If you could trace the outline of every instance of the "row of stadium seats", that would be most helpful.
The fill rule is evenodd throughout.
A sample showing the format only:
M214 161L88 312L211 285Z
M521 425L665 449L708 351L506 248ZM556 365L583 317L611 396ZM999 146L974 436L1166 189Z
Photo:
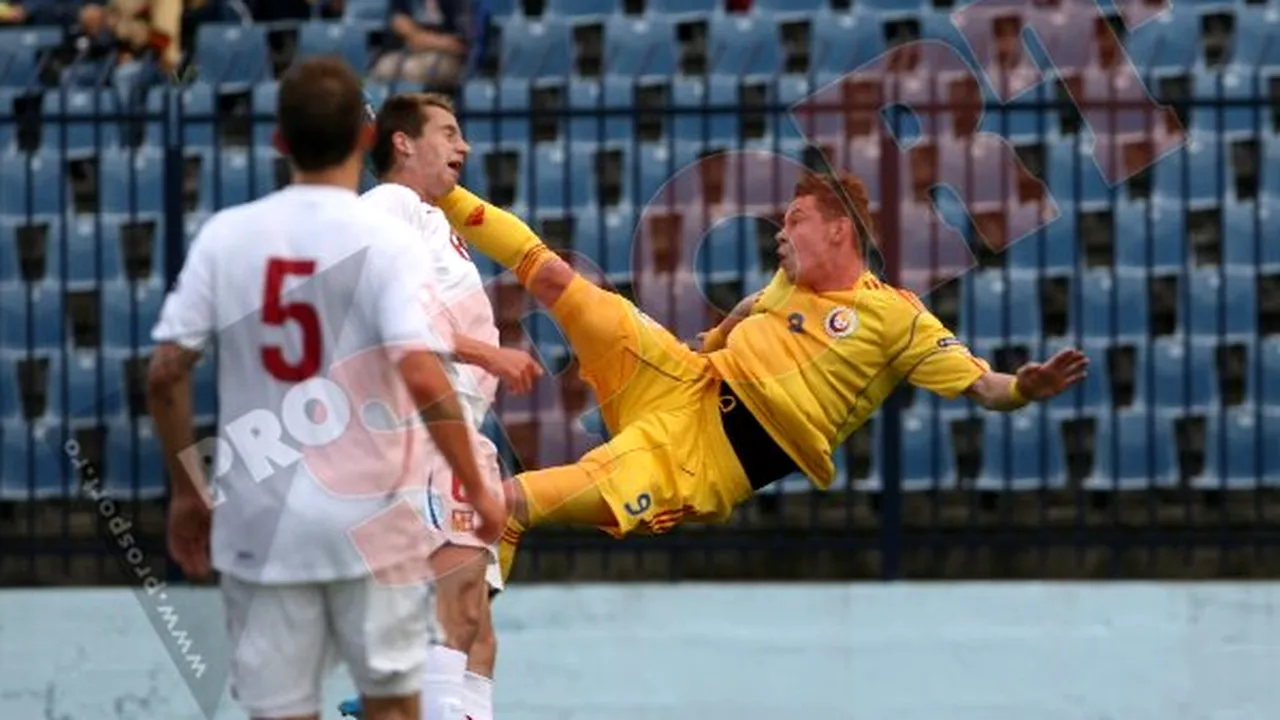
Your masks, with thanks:
M1280 338L1232 342L1210 342L1163 338L1152 341L1106 344L1087 341L1082 347L1094 359L1091 374L1083 384L1047 405L1055 415L1094 414L1114 408L1149 408L1163 415L1254 405L1280 412ZM62 417L75 421L135 416L142 413L141 380L146 356L141 348L136 355L125 350L0 356L0 420L52 421ZM547 382L527 398L508 397L501 406L504 418L537 418L554 426L547 418L565 410L565 402L554 382ZM964 400L946 401L924 392L913 392L907 408L952 419L973 413L971 405ZM215 370L211 361L203 361L195 373L195 411L209 416L216 411ZM990 358L1001 355L1001 347L991 342L974 342L974 350ZM1031 349L1043 344L1051 350L1068 344L1062 341L1027 341Z
M761 9L745 15L710 12L648 13L637 17L614 12L572 17L551 14L535 19L516 14L494 18L501 40L497 73L518 78L611 74L620 76L725 73L737 76L769 76L786 73L847 72L876 59L900 43L914 39L944 41L973 58L977 67L990 67L1009 16L1042 35L1044 48L1057 68L1081 69L1097 62L1108 37L1097 25L1092 3L1066 3L1054 9L1032 4L983 3L962 10L880 9L860 4L852 10L820 10L810 15ZM1268 40L1280 34L1280 12L1250 5L1189 7L1176 4L1172 10L1144 23L1157 9L1145 5L1133 14L1129 33L1122 33L1126 51L1140 71L1215 66L1228 59L1236 67L1269 67L1280 63L1280 48ZM273 76L269 27L211 23L197 28L194 62L205 79L219 83L250 84ZM344 56L356 69L368 68L373 56L368 23L314 21L298 25L295 58L329 53ZM0 39L6 59L0 63L0 84L25 86L33 80L40 52L64 42L60 28L5 30ZM1229 39L1223 48L1211 52L1203 24L1216 14L1211 25L1222 25ZM921 57L928 64L944 56Z
M1265 441L1280 431L1280 413L1244 409L1165 416L1137 410L1091 414L1065 420L1041 420L1030 414L949 419L908 411L903 415L901 465L905 492L971 488L981 491L1067 490L1072 479L1088 490L1176 488L1184 478L1197 489L1244 489L1280 486L1280 446ZM166 488L158 444L148 420L122 420L73 426L67 433L93 461L104 492L119 498L163 496ZM0 422L0 501L70 497L78 495L78 483L65 460L61 427L17 421ZM529 432L511 427L513 443L525 445L525 459L540 466L560 464L577 457L601 440L577 423L546 420ZM862 452L842 447L836 454L836 491L850 485L863 492L880 491L880 457L855 440ZM797 491L808 486L801 477L782 480L780 490ZM874 420L862 433L878 447L880 427ZM85 434L84 427L102 430Z

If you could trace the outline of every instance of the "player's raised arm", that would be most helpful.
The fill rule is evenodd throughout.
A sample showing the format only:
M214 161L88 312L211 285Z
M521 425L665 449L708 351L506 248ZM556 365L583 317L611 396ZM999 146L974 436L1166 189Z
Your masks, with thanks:
M214 266L208 236L211 223L205 227L192 245L177 282L166 299L152 337L158 344L149 364L146 385L148 410L161 446L170 479L170 517L168 525L169 551L185 573L193 577L202 577L210 573L209 534L212 503L202 468L182 462L183 452L195 445L190 381L192 370L217 325L212 277Z
M1032 363L1023 367L1016 376L992 371L986 361L977 357L909 292L899 290L900 294L890 311L903 317L898 324L907 330L892 346L894 369L913 385L950 399L963 395L989 410L1005 412L1017 410L1030 402L1047 400L1058 395L1084 378L1088 362L1083 354L1075 350L1063 351L1044 364Z

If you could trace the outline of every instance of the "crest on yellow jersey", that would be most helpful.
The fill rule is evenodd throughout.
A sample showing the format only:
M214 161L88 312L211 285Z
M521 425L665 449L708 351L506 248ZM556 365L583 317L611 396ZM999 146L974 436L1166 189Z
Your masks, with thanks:
M826 316L823 324L825 332L833 339L844 338L854 333L858 325L858 317L855 310L841 305L832 309Z

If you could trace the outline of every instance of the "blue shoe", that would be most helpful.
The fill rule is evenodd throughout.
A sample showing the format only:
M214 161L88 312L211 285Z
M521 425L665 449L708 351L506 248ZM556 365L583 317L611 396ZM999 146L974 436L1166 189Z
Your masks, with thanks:
M358 719L362 718L362 708L359 699L352 699L342 702L339 706L339 710L344 718L349 717Z

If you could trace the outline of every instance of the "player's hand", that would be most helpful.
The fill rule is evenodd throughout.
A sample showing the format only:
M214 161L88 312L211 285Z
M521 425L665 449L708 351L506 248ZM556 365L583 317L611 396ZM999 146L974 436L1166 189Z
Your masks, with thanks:
M211 572L210 548L211 510L203 497L195 494L175 495L170 506L167 531L167 541L170 555L178 564L186 576L195 579L206 578Z
M479 526L475 531L476 537L486 544L496 543L500 538L507 522L507 509L504 496L500 493L496 494L488 489L480 497L471 499L471 505L480 518Z
M1043 363L1028 363L1018 369L1016 379L1018 392L1029 401L1043 401L1055 397L1086 378L1089 359L1077 349L1068 349L1059 352Z
M497 377L516 395L524 395L531 391L533 385L543 374L543 369L531 355L521 350L506 348L495 348L487 359L486 370Z

